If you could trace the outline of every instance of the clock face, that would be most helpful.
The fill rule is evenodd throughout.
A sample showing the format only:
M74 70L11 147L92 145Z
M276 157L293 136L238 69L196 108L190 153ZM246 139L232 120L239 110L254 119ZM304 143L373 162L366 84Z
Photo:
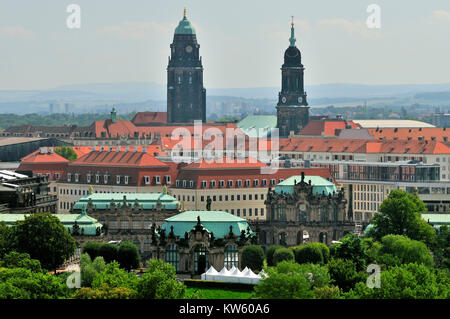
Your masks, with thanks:
M282 102L285 103L286 103L286 97L282 97Z
M300 211L305 211L306 210L306 206L307 205L303 204L299 206Z
M298 100L299 103L302 103L303 99L302 97L299 97Z
M191 53L193 49L192 46L188 45L190 46L187 46L185 50L186 50L187 53Z

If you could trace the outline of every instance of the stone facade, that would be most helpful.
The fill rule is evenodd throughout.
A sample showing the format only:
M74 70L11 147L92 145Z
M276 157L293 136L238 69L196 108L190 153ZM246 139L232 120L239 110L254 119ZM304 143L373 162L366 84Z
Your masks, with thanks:
M324 194L313 194L313 186L302 178L298 183L295 183L293 194L279 194L269 189L266 202L267 220L264 222L253 223L254 228L259 236L259 243L263 246L277 245L290 246L300 245L306 242L322 242L328 245L334 240L338 240L347 233L354 231L355 225L351 217L349 217L345 208L346 202L343 190L326 195Z
M113 199L107 209L97 209L90 200L85 212L90 216L98 220L103 226L103 231L104 235L102 237L103 241L119 241L121 240L133 242L138 248L142 257L147 258L151 256L150 242L150 230L152 225L161 225L164 220L179 213L179 209L173 210L168 210L164 209L161 203L157 204L155 209L148 210L141 207L137 201L132 205L122 202L114 202Z
M223 238L215 238L213 234L203 227L199 217L197 225L189 232L186 232L184 238L180 238L173 233L173 226L167 236L164 230L159 230L159 236L155 235L158 234L153 226L152 231L152 258L165 260L176 268L177 273L188 274L194 276L202 274L211 266L217 269L221 269L225 266L229 269L233 266L242 269L241 264L242 251L245 246L252 243L256 244L256 236L250 232L249 227L246 232L242 231L240 237L234 234L231 225L229 234Z

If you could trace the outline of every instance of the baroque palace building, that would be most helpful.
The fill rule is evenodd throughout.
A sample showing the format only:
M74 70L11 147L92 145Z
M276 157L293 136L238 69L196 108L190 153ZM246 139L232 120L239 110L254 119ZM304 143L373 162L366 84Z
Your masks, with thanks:
M302 171L301 175L293 176L278 184L273 190L269 189L265 203L267 207L267 217L265 221L251 223L252 227L258 232L260 245L265 246L276 245L291 246L300 245L308 241L324 243L328 245L334 240L338 240L347 233L355 231L355 224L353 220L347 213L344 191L336 188L335 184L317 176L306 176Z

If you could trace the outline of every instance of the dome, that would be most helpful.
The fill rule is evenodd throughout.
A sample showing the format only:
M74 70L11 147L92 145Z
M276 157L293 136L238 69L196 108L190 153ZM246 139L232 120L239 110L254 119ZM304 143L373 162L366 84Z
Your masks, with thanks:
M175 34L190 35L195 35L195 30L194 28L188 19L187 19L185 15L182 20L179 23L179 24L175 30Z

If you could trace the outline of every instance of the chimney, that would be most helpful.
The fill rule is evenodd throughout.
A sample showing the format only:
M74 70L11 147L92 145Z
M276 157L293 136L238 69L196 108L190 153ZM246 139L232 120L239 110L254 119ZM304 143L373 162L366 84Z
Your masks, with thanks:
M121 146L117 146L116 148L116 152L119 153L121 150Z
M40 147L40 154L43 154L47 153L47 147Z
M112 148L112 146L111 146L108 148L108 152L111 152Z
M124 152L128 152L129 150L129 146L126 146Z
M92 146L91 151L95 151L96 149L96 147L94 146Z
M101 146L100 148L100 152L103 152L104 150L104 146Z
M142 153L147 153L147 147L143 146L142 149Z
M133 153L136 153L138 151L138 147L136 146L134 146L133 149Z
M52 154L54 153L54 148L52 147L48 147L48 151L51 155Z

